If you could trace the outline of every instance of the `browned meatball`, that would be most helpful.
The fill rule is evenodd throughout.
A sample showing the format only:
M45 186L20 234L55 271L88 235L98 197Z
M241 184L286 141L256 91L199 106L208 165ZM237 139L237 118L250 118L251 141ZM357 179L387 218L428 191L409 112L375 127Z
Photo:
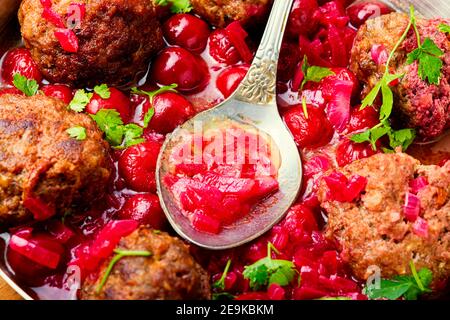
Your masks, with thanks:
M240 21L245 25L253 26L264 20L269 11L272 0L190 0L195 12L214 26L222 28L234 21Z
M122 239L118 246L119 250L148 251L152 255L148 257L124 257L116 263L100 293L96 292L109 261L104 264L96 279L88 278L83 285L81 292L81 298L87 300L178 300L187 299L191 300L210 299L210 290L209 277L205 270L197 263L191 255L187 246L180 239L172 237L165 233L158 232L145 227L141 227L137 231Z
M413 260L418 269L426 267L433 271L435 280L447 280L450 275L450 161L443 167L421 165L418 161L406 154L379 154L369 158L357 161L341 169L342 173L349 177L359 175L367 178L368 184L360 200L350 203L345 203L327 200L328 186L322 181L319 194L321 204L328 214L329 221L326 230L327 237L338 241L342 249L342 256L349 264L355 275L360 279L366 279L370 274L368 267L374 265L381 268L382 276L387 278L410 273L409 262ZM421 217L428 222L428 237L419 236L414 232L413 223L406 220L403 214L403 208L410 181L418 176L427 178L429 185L417 192L421 203Z
M41 95L26 97L18 95L2 95L0 99L0 229L28 221L40 214L39 207L40 203L44 204L47 209L56 214L62 214L73 205L81 205L88 204L102 194L110 177L108 146L102 139L102 134L89 116L68 111L64 103L59 100ZM83 126L88 134L85 140L79 141L69 136L66 130L76 126ZM37 207L38 211L32 213L25 208L24 201L34 200L39 203L31 203L26 207Z
M23 38L27 47L31 49L32 56L39 66L45 77L52 82L66 83L78 86L91 86L101 83L106 83L112 85L120 85L135 80L138 74L146 71L151 57L163 47L162 31L156 17L155 8L152 1L144 0L81 0L75 2L85 4L86 13L79 27L74 30L79 43L78 52L74 53L64 51L54 35L55 25L47 20L42 16L43 8L40 0L23 0L19 12L19 18ZM66 17L71 1L59 0L52 0L52 10L62 17Z
M394 112L402 126L407 127L417 128L419 136L423 139L432 139L442 134L450 125L450 36L439 31L438 26L442 23L450 24L450 20L437 19L429 20L418 19L418 27L422 40L429 37L444 51L442 77L439 85L432 85L418 77L418 62L408 65L406 62L408 53L417 48L417 41L413 29L395 53L394 58L390 65L392 73L405 74L398 85L392 87L395 97ZM406 29L410 18L406 14L394 13L368 20L359 30L352 50L350 68L365 85L364 96L375 86L385 70L385 61L375 62L373 53L384 48L388 55L393 50L394 46Z

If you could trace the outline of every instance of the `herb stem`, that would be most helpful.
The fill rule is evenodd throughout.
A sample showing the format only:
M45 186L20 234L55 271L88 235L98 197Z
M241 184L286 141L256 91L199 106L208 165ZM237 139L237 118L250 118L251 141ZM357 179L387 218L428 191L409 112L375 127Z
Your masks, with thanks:
M227 263L220 279L214 283L214 286L223 290L225 290L225 280L230 268L232 260L230 259L228 259Z
M138 257L148 257L152 254L148 251L130 251L117 249L113 251L117 254L111 259L111 260L106 270L100 283L97 287L96 289L96 293L99 294L106 283L108 278L111 273L113 268L118 261L125 257L129 257L133 256Z
M420 290L423 292L426 290L418 274L413 260L411 260L410 263L410 268L414 278Z

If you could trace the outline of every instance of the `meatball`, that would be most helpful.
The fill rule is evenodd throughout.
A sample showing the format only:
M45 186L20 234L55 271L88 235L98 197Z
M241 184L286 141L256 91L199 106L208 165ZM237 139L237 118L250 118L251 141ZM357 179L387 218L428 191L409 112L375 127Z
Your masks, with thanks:
M373 265L380 268L383 277L388 278L409 273L409 262L413 260L418 269L426 267L433 271L434 280L447 280L450 276L450 160L442 167L421 165L417 160L405 154L379 154L355 162L341 169L342 173L348 177L355 175L366 177L368 182L364 193L358 201L347 203L328 200L327 193L329 189L323 180L319 190L319 198L322 206L328 214L328 224L326 228L326 236L337 241L341 245L343 259L348 262L356 277L366 280L370 274L369 267ZM428 237L414 230L414 222L410 222L403 216L403 209L410 182L417 177L425 177L429 184L419 191L417 195L421 204L420 217L428 223Z
M148 257L124 257L115 264L101 292L97 293L97 289L106 269L109 264L109 260L104 264L96 279L90 277L84 282L81 292L81 299L88 300L176 300L188 299L192 300L209 299L211 294L208 274L194 259L189 252L188 248L180 239L172 237L165 233L153 230L146 227L141 227L130 235L122 239L118 246L119 250L148 251L152 255Z
M21 25L21 31L25 44L31 51L33 58L38 64L45 77L52 82L65 83L83 87L103 83L114 86L126 84L136 80L139 74L147 71L149 61L153 55L163 47L163 40L161 28L156 16L155 6L152 1L144 0L80 0L75 2L85 6L85 13L80 22L79 26L74 29L79 45L77 53L65 52L55 36L54 32L57 28L54 24L43 16L43 7L40 0L23 0L19 12L19 21ZM52 10L65 20L72 2L63 0L52 0Z
M269 11L272 0L190 0L195 12L196 13L213 25L220 28L226 27L230 22L239 21L246 26L253 26L263 21Z
M444 132L450 125L450 36L439 31L438 26L442 23L450 24L450 20L438 19L428 20L418 19L417 23L421 39L430 38L444 51L442 77L439 85L432 85L418 77L418 63L407 64L407 54L417 48L417 40L412 30L396 52L390 65L392 73L405 74L398 84L392 87L395 97L394 114L398 120L398 124L406 127L417 128L418 135L424 140L436 138ZM409 19L407 15L399 13L394 13L368 20L359 30L351 54L351 69L357 76L361 82L365 84L364 97L372 89L381 77L385 69L384 65L387 59L379 58L377 64L377 51L386 56L392 51L395 44L400 38L408 25Z
M65 104L59 100L41 95L30 97L7 94L0 96L0 229L29 221L33 219L42 220L54 214L62 214L75 205L84 206L102 195L110 176L111 168L108 152L108 147L95 123L89 116L68 111ZM86 129L87 136L85 140L79 141L70 137L66 130L80 125Z

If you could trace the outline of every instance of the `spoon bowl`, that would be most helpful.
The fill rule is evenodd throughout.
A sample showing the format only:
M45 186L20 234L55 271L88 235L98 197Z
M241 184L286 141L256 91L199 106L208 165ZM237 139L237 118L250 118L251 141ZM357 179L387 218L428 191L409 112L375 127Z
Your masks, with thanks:
M275 93L277 63L283 34L293 0L275 0L259 49L253 63L241 84L233 95L216 107L199 114L178 128L166 139L159 156L156 173L157 188L162 207L170 223L177 233L187 240L199 246L215 250L232 248L248 242L262 235L279 222L296 199L301 186L302 172L301 160L295 143L289 131L281 119L276 104ZM213 235L196 230L183 214L170 191L164 183L164 178L168 173L168 168L170 164L170 152L180 141L187 132L192 132L196 126L213 125L229 121L257 130L261 136L270 136L270 142L279 157L279 169L277 179L279 183L279 191L253 207L249 216L230 226L226 227L218 234Z

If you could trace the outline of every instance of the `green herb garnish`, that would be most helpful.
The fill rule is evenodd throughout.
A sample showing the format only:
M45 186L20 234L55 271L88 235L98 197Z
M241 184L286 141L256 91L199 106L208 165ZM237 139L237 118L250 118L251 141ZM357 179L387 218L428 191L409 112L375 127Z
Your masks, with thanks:
M111 93L109 88L106 84L102 84L94 87L94 92L99 95L102 99L108 99L111 97Z
M227 262L227 263L220 279L219 279L213 284L213 288L221 289L222 291L225 290L225 280L228 273L229 269L231 265L231 260L230 258Z
M381 92L382 102L380 110L380 123L374 127L361 133L355 134L350 137L353 142L360 143L369 142L374 150L377 150L377 141L387 135L389 138L389 144L392 149L399 147L404 151L410 146L416 137L416 133L414 129L407 128L396 131L391 126L389 120L393 110L393 93L390 84L404 75L402 74L391 74L389 68L391 62L396 52L407 36L410 30L415 23L414 9L411 5L411 16L408 25L400 38L395 45L388 58L383 75L379 81L364 99L363 98L361 109L363 109L374 104L375 100Z
M418 31L414 8L415 7L411 6L410 20L413 28L416 35L418 48L408 54L407 61L408 64L411 64L416 61L418 62L418 74L421 79L425 81L427 80L431 84L439 85L441 76L441 71L443 66L443 62L440 58L444 53L434 42L431 38L425 38L422 44L419 31Z
M411 276L396 276L391 280L385 279L381 279L380 284L380 288L376 288L375 284L371 284L364 289L364 293L371 299L383 299L396 300L402 297L407 300L416 300L421 294L432 292L432 291L429 287L433 278L432 272L428 269L424 268L417 272L413 261L410 262L410 267L412 274Z
M155 4L160 6L164 6L171 5L171 12L174 13L185 13L189 12L193 9L189 0L155 0Z
M442 23L441 23L438 28L439 28L440 33L441 32L450 34L450 26L446 24Z
M81 126L76 126L66 130L66 132L70 137L75 139L81 141L85 140L87 136L86 130L87 129Z
M37 94L39 86L36 80L32 79L28 79L24 76L18 73L15 73L13 77L13 83L15 87L29 97Z
M243 274L244 278L250 280L250 287L254 290L258 290L266 288L275 283L281 286L285 286L292 282L297 272L292 261L275 259L272 259L272 250L278 254L279 254L278 250L269 241L267 249L267 257L260 260L249 266L246 266Z
M100 283L97 287L96 290L97 294L99 294L106 283L108 278L111 273L113 268L118 261L125 257L148 257L152 254L148 251L129 251L125 250L115 249L114 252L116 254L111 260L104 274Z
M74 97L70 103L68 108L78 113L83 112L86 107L89 103L93 96L93 93L89 92L87 92L83 89L81 89L76 91Z

